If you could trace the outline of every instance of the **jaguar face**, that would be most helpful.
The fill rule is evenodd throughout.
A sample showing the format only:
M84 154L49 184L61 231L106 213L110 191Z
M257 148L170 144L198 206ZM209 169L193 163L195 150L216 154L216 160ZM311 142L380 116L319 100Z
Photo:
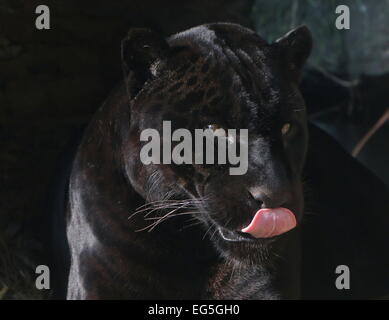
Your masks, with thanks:
M132 31L124 45L124 58L127 57L129 92L131 96L131 120L125 162L128 176L138 193L151 203L162 203L166 200L184 204L180 209L176 203L176 212L190 212L191 217L201 222L208 234L222 251L237 252L243 247L263 245L276 239L301 221L304 206L301 176L308 142L305 104L298 87L301 69L310 52L312 43L309 31L304 27L297 28L272 44L268 44L255 33L238 25L217 23L197 27L172 36L165 41L154 34L143 30ZM247 149L247 165L244 174L230 175L230 163L220 164L174 163L145 164L140 161L140 152L145 143L139 139L143 130L153 128L163 137L163 121L169 121L173 131L184 127L195 137L195 130L207 128L216 135L229 141L233 139L237 146L245 142ZM240 139L239 131L247 128L248 136L244 142ZM229 136L228 129L236 129L238 133L235 137ZM180 142L172 141L172 148ZM160 145L164 149L164 137ZM193 158L197 151L193 148Z

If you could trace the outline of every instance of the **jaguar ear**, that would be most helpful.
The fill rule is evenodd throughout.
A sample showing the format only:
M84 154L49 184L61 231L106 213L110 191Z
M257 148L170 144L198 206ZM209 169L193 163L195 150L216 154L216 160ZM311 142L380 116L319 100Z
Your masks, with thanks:
M311 33L307 27L303 25L292 30L277 40L274 45L280 47L282 53L285 57L288 68L291 72L295 80L299 81L301 76L301 70L303 66L310 54L312 49L312 42L313 44Z
M167 56L169 51L169 46L162 36L147 29L134 28L129 31L126 37L121 44L121 55L124 75L127 85L130 98L133 98L147 80L156 76L158 72L158 68Z

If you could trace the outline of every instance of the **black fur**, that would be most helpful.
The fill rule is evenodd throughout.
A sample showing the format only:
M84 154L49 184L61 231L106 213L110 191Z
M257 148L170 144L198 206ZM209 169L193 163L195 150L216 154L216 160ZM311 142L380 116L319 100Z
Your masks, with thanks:
M70 299L149 298L153 299L184 298L255 299L300 298L301 282L304 290L314 297L313 289L300 280L301 260L300 232L304 209L302 173L307 147L307 130L304 102L298 89L301 68L310 51L311 41L309 31L302 26L273 44L268 44L253 32L237 25L220 23L202 26L174 35L165 41L147 30L132 30L123 44L123 53L126 81L105 103L95 116L85 133L77 153L70 176L67 221L67 236L70 248L71 264L66 296ZM161 129L162 120L171 120L174 128L202 128L212 123L227 128L249 128L250 137L248 174L242 176L229 176L225 167L204 165L143 165L139 159L141 130L147 128ZM246 225L258 208L286 206L296 213L299 227L281 236L269 239L242 239L237 230ZM153 220L178 207L180 215L166 219L154 228L146 228ZM281 127L286 122L293 124L290 134L281 136ZM225 241L223 232L242 241ZM316 155L313 161L321 161Z

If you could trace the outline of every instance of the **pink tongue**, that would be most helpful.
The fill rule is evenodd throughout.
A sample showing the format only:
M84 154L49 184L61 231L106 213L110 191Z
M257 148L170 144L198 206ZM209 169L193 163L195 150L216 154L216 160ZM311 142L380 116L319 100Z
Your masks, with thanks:
M254 217L249 225L241 230L241 231L249 234L256 238L267 238L282 234L296 227L296 219L294 214L289 210L285 208L278 208L270 209L267 208L258 210Z

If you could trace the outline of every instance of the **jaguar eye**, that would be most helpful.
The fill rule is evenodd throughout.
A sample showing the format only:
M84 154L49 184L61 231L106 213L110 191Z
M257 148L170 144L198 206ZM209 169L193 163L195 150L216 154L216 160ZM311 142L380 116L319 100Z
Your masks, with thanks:
M227 136L226 132L223 128L216 124L211 124L213 125L208 125L208 129L212 130L214 135L216 136L225 137Z
M215 124L211 124L207 126L207 128L213 130L214 131L218 129L222 129L221 128L219 125Z
M282 134L282 135L286 135L290 130L291 128L291 124L289 123L285 123L282 128L281 130Z

